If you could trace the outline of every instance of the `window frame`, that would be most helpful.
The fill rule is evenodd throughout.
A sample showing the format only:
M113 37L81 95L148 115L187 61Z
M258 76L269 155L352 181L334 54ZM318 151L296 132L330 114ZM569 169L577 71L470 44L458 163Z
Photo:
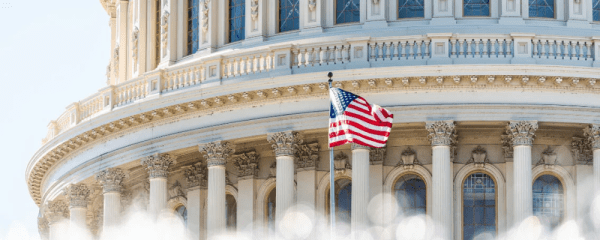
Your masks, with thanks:
M428 199L428 194L427 194L429 190L427 186L427 183L424 177L420 174L415 172L409 171L407 171L397 176L392 185L392 195L395 196L396 191L395 186L399 183L400 179L408 175L412 175L415 176L422 181L425 187L425 199L424 197L425 203L425 214L429 216L429 211L431 210L427 207L429 202L428 203L427 197ZM398 205L397 199L396 201L396 205Z
M298 10L299 14L298 19L298 29L283 31L281 31L280 23L281 19L280 11L281 3L282 0L278 0L276 4L276 13L275 11L276 27L275 25L276 31L274 31L278 34L283 34L295 32L300 31L300 18L302 17L300 13L300 0L296 0L298 1Z
M465 16L465 8L464 10L465 4L465 0L462 0L461 6L462 18L470 19L477 18L491 18L492 16L492 10L493 12L492 4L492 0L488 0L489 12L490 13L486 16Z
M421 20L426 19L426 10L425 6L427 2L427 0L423 0L423 17L416 17L400 18L399 10L400 8L400 0L394 0L396 4L396 10L395 8L396 16L396 20L402 21L411 20Z
M568 204L567 206L568 200L567 186L565 180L558 174L552 171L542 171L542 172L533 177L532 184L532 202L533 200L533 184L535 184L536 180L541 177L545 175L549 175L554 177L558 179L558 180L561 184L563 191L562 202L563 200L562 209L563 213L560 221L557 226L557 227L564 223L567 218ZM533 210L533 202L532 204L532 212Z
M226 17L224 22L226 31L225 32L225 36L226 36L224 45L233 44L238 43L245 40L246 38L246 32L245 34L246 28L246 17L247 17L245 12L246 10L246 4L245 0L242 0L242 1L244 5L243 17L244 21L243 27L244 31L244 38L236 41L231 41L231 31L230 27L231 23L231 19L232 19L230 15L231 7L231 2L234 1L238 1L236 0L227 0L225 4L226 4L225 17Z
M531 3L530 5L530 0L527 0L527 13L528 19L537 20L558 20L557 11L557 0L553 0L553 16L552 18L540 17L531 17L529 13L530 13ZM592 10L592 16L593 14L593 8Z
M183 57L189 56L194 54L198 52L200 48L200 33L201 29L200 22L200 0L186 0L188 1L184 1L184 7L188 12L186 13L187 17L186 16L185 37L185 54ZM197 14L194 19L197 23L198 21L197 32L198 32L196 41L197 47L196 52L190 52L189 46L189 42L188 40L190 36L190 30L189 26L190 22L189 12L191 8L189 3L194 1L198 1L197 10Z
M592 23L600 23L600 0L596 0L592 0L591 13L592 13L591 15L592 19ZM598 20L595 20L594 17L594 2L596 1L598 6L599 6L598 9L598 13L599 17Z
M359 5L359 20L357 21L352 22L338 23L337 20L337 5L339 0L333 0L333 9L332 9L334 14L333 15L333 25L336 26L353 25L362 23L361 22L361 17L362 13ZM359 4L362 2L359 0ZM346 0L349 1L354 1L352 0Z
M485 174L491 178L494 182L494 193L495 221L495 228L496 232L494 237L498 237L499 220L498 222L499 214L498 207L499 203L498 198L499 196L497 179L494 177L492 173L484 170L479 169L479 170L470 171L461 181L461 187L460 191L461 197L461 202L459 203L461 207L461 212L459 213L461 217L460 224L460 228L462 237L464 240L464 198L465 200L464 193L464 186L465 182L471 175L479 173Z

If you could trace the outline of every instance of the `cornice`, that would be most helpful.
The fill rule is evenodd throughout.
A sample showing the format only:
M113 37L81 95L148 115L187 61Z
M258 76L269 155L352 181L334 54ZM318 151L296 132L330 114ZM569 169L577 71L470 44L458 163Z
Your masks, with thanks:
M48 171L58 162L93 144L104 141L110 137L153 125L169 122L181 117L233 110L253 105L274 102L295 101L311 97L320 98L327 98L325 83L311 83L247 91L208 97L183 103L179 103L128 116L99 125L67 139L60 139L61 135L46 144L38 152L30 162L27 172L27 181L31 195L38 206L41 202L41 184ZM342 87L358 94L385 93L424 91L465 90L490 89L494 90L543 91L582 93L597 93L600 89L593 88L596 79L562 77L544 77L547 81L538 81L544 76L500 75L496 76L482 75L476 76L465 75L459 76L386 78L340 81ZM68 131L82 130L77 126ZM557 78L561 78L560 82L556 83ZM473 83L472 78L478 79ZM167 93L171 95L177 93Z

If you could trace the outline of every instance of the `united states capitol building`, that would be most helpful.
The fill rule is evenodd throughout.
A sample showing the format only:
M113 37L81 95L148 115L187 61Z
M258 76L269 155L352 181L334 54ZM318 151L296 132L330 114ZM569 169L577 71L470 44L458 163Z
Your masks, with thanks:
M336 223L348 234L367 229L374 239L397 239L397 234L386 234L404 218L421 214L433 221L438 239L470 240L479 235L501 236L533 214L548 231L572 219L585 229L595 189L600 188L600 105L600 0L157 0L99 0L110 22L111 46L106 75L107 86L66 107L66 111L49 123L47 135L27 166L26 179L31 197L39 207L39 229L42 239L58 240L62 230L59 223L82 226L98 239L106 230L122 223L131 209L145 210L158 219L166 212L179 216L192 239L206 239L226 232L261 239L280 237L287 216L303 216L311 225L306 239L321 239L328 228L330 179L328 138L329 104L327 72L333 72L333 85L356 94L391 111L396 118L386 148L374 149L350 144L334 148Z

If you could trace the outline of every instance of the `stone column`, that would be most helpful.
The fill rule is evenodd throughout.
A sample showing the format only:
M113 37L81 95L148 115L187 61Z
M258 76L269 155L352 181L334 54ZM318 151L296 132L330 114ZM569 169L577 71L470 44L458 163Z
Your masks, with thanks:
M188 233L192 239L200 239L201 233L201 188L207 188L207 169L205 164L199 162L191 166L187 167L184 171L184 176L187 181L188 186L187 197L187 229Z
M513 224L519 224L525 219L533 214L532 185L532 169L531 148L535 132L538 128L537 121L511 121L507 127L507 131L508 136L512 142L513 150Z
M271 142L276 156L277 167L276 176L276 226L278 226L285 214L295 203L294 194L294 152L296 151L297 145L303 143L298 133L295 133L291 131L286 132L280 132L268 135L268 141Z
M297 204L306 206L314 210L316 209L317 202L316 201L316 191L318 182L316 169L318 166L320 161L319 156L319 145L317 141L312 143L298 145L296 156L297 158L297 192L302 194L297 194ZM306 213L308 218L315 223L316 217L314 211ZM312 235L308 238L314 239L316 235Z
M116 51L118 51L117 55L118 57L118 64L116 74L117 79L116 84L127 81L127 74L128 48L127 30L128 16L128 6L129 2L126 0L120 0L117 6L118 38L118 45Z
M451 120L446 121L426 122L426 128L429 133L428 137L432 145L432 169L432 217L435 223L440 225L441 229L435 231L443 239L452 239L452 235L453 223L452 219L453 199L453 193L452 182L453 176L451 162L451 146L456 140L456 134L454 122Z
M226 169L225 165L227 160L232 153L234 153L234 148L230 143L226 142L216 141L217 142L212 142L200 147L200 151L204 152L204 156L207 161L208 171L208 184L207 217L207 234L209 239L220 234L225 233L226 227L226 194L225 190L226 184Z
M370 190L368 206L371 207L367 210L374 211L368 214L372 217L368 219L370 219L374 224L379 225L383 225L383 213L385 210L383 206L384 201L382 196L377 196L383 193L383 184L384 180L383 163L386 157L386 147L382 148L371 148L370 153L369 159L370 163L370 176L369 185Z
M49 240L61 240L66 238L64 237L68 237L66 233L67 233L68 225L67 220L69 217L69 207L64 201L60 200L55 200L48 203L46 207L46 211L45 215L47 219L49 227Z
M119 57L114 54L119 52L116 49L117 45L116 28L116 9L114 5L107 3L107 6L110 17L109 24L111 35L110 61L107 67L107 85L117 85L116 79L118 74L114 71L117 67L118 61L113 61Z
M110 168L100 172L96 175L96 179L103 188L103 231L106 232L113 227L117 226L120 222L121 212L121 198L122 182L126 175L121 169L117 168Z
M351 229L353 234L357 234L367 228L368 221L367 208L370 194L369 191L369 178L370 164L369 160L370 148L359 144L352 143L351 147L352 151L352 185L351 208Z
M168 169L170 165L175 164L175 159L169 154L156 154L149 156L141 160L141 165L147 169L149 173L150 190L149 197L149 212L156 218L160 212L165 209L167 204L168 198L168 190L167 183Z
M65 194L69 202L70 218L70 233L79 235L83 231L84 233L87 229L86 219L87 205L89 199L90 191L86 185L81 183L82 184L72 184L67 187L65 191Z
M250 238L254 238L255 222L255 214L254 207L256 203L257 185L255 180L258 176L259 169L258 165L260 156L254 151L251 151L233 156L233 162L238 171L238 190L237 213L237 228L238 236L246 236Z
M593 188L595 193L600 192L600 124L594 124L584 129L584 133L588 139L591 145L593 152L593 163L592 161L593 169Z

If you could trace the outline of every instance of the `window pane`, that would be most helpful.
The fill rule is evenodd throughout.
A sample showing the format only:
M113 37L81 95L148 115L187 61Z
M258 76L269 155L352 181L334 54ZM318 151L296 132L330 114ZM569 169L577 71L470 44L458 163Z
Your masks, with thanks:
M398 7L399 5L398 14L398 18L420 18L424 17L424 0L399 0Z
M464 0L464 11L463 15L466 16L490 16L490 13L489 0Z
M359 22L360 20L360 0L336 0L336 23L340 24L343 23Z
M533 214L538 217L541 223L550 228L553 229L562 221L564 209L564 202L563 204L564 194L562 184L559 179L551 175L543 175L536 179L533 185Z
M495 184L493 180L489 175L482 173L475 173L466 178L463 185L463 224L464 240L471 240L478 235L484 233L495 236L496 232L496 215Z
M196 53L199 47L199 31L198 24L199 4L199 0L188 0L188 28L187 55L191 54Z
M593 0L593 21L600 21L600 0Z
M239 41L245 39L245 0L230 0L229 3L229 42L234 42Z
M294 30L299 30L299 0L280 0L279 13L279 32L282 32Z
M554 0L529 0L529 17L550 18L554 18Z
M395 195L397 199L398 206L405 215L414 215L426 212L426 187L424 181L416 175L406 175L399 178L396 182L394 186Z

